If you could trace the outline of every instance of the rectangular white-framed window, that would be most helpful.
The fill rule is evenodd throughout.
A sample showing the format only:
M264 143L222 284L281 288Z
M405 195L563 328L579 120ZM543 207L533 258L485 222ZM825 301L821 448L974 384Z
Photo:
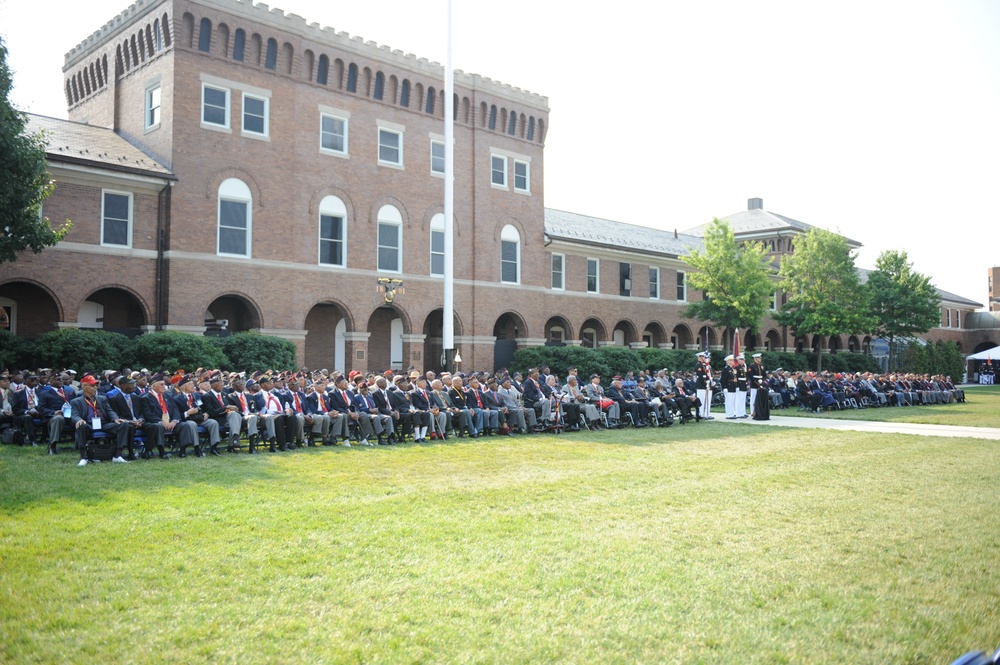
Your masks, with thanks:
M945 309L945 327L950 328L952 327L952 318L950 309Z
M131 247L132 237L133 193L108 190L102 190L101 239L101 245L110 246Z
M202 127L217 129L230 129L230 89L219 87L203 83L202 88Z
M685 273L684 271L677 271L676 275L676 291L677 301L682 302L686 302L687 299Z
M245 258L251 258L252 204L252 193L248 186L238 178L228 178L220 185L218 195L218 238L217 253L222 256Z
M501 240L501 282L506 283L515 284L519 284L519 242L511 240Z
M345 236L345 220L344 216L337 214L320 213L319 264L329 266L346 267Z
M158 83L146 89L145 94L144 126L146 130L153 130L159 127L161 120L161 85Z
M396 167L403 167L403 132L394 129L383 127L379 127L378 132L378 164Z
M777 311L780 307L780 290L776 290L773 294L772 302L770 307L771 311Z
M255 137L261 137L265 138L269 136L269 99L245 93L243 95L243 115L242 130L243 134Z
M381 272L401 272L400 260L401 256L401 225L391 222L379 221L377 231L377 270Z
M345 156L349 154L348 146L349 118L326 113L320 113L320 152L337 156Z
M431 173L437 175L443 175L445 172L445 143L441 141L430 140L430 155Z
M513 164L514 174L514 190L523 193L530 193L530 165L526 162L518 160L514 160Z
M430 275L444 277L444 229L437 229L432 227L430 234Z
M954 327L960 329L962 328L961 321L961 310L955 310L954 319Z
M600 271L600 263L598 259L588 258L587 261L587 291L590 293L599 293L600 289L599 273Z
M491 156L491 185L496 188L507 189L507 157L495 154Z
M551 259L551 288L555 290L565 290L565 255L561 254L553 253Z
M658 267L649 267L649 295L650 299L660 299L659 271L660 272Z

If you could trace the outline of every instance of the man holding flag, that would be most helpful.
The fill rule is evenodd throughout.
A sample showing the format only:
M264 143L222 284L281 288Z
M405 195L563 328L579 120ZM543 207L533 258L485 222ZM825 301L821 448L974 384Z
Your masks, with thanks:
M705 345L705 350L697 354L698 362L696 369L696 383L697 395L701 402L699 409L701 418L708 420L714 419L710 414L711 403L712 399L712 369L710 363L710 358L708 336L708 329L707 325L703 336Z

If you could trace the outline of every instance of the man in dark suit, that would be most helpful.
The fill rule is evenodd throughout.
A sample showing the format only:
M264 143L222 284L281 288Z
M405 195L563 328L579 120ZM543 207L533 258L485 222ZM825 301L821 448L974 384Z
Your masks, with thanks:
M78 466L86 466L89 461L87 451L87 441L91 439L95 430L102 431L115 440L113 462L123 463L127 462L122 456L122 451L126 444L128 433L128 427L122 428L122 419L111 408L106 397L97 393L97 381L93 376L87 375L81 380L83 395L71 400L71 422L74 429L76 445L80 451L80 461Z
M622 380L620 376L615 376L612 381L607 391L607 396L618 404L621 413L627 413L631 414L633 426L638 427L646 427L645 421L648 409L647 405L641 403L633 399L627 395L622 387Z
M37 375L27 374L24 378L24 382L20 389L15 388L11 402L14 420L18 423L24 433L24 441L26 445L36 445L33 419L40 417L39 404L39 392Z
M143 413L143 407L138 397L134 394L135 384L132 377L126 376L119 381L119 393L108 399L110 406L122 419L122 428L126 430L126 442L128 453L126 459L130 461L135 459L134 446L135 433L143 429L145 423Z
M179 442L183 442L187 445L193 445L197 437L197 426L192 422L182 422L180 413L174 401L167 395L166 381L162 373L152 376L149 393L143 398L143 415L146 425L144 430L147 441L147 449L146 458L150 457L148 450L150 444L156 446L161 459L169 459L169 455L165 453L164 444L164 438L166 434L176 434Z
M350 447L349 433L349 427L352 422L358 425L360 433L359 443L363 445L371 445L368 438L375 435L369 419L364 418L355 405L348 390L348 378L342 375L337 377L335 387L329 394L329 403L331 415L335 412L344 416L346 425L342 441L343 446Z
M541 389L539 382L539 370L535 368L530 369L528 378L524 380L522 394L525 408L531 408L535 410L539 421L543 423L548 420L551 409L551 403L545 396Z
M70 402L78 396L71 388L65 388L61 375L56 374L51 377L48 387L38 392L38 411L48 435L47 440L49 454L56 454L56 444L61 436L71 410Z
M378 439L378 445L386 445L388 436L394 441L393 421L391 415L385 415L381 413L371 393L366 381L362 380L358 383L356 392L352 398L359 412L367 416Z
M477 408L480 410L486 435L490 436L499 431L499 409L494 400L492 407L486 398L479 381L475 375L469 378L469 384L466 392L469 405L473 410Z
M483 429L483 421L482 412L475 409L473 404L470 404L463 385L463 379L458 376L452 377L452 386L448 391L448 395L451 401L458 409L467 411L469 415L468 427L470 439L479 437Z
M321 376L316 378L313 384L313 391L306 395L306 411L313 416L312 428L313 434L320 434L322 445L334 445L334 441L346 430L346 419L339 413L331 413L326 392L326 379Z
M223 386L223 380L221 374L215 374L209 379L208 384L201 392L202 408L207 417L216 423L219 432L228 431L230 439L228 450L232 451L238 440L242 422L242 416L238 413L236 408L227 404L222 392ZM218 442L210 445L210 455L220 456L218 449Z
M178 382L178 394L174 396L174 401L177 406L183 420L195 424L195 433L194 452L197 457L205 457L197 438L197 427L204 427L210 436L210 445L216 446L220 440L219 433L219 423L209 418L208 414L204 411L203 406L204 401L201 393L196 391L193 377L187 375ZM182 444L179 457L186 457L186 446Z
M379 413L384 416L390 416L393 422L393 433L387 440L388 443L395 443L402 440L403 436L403 415L394 409L392 405L392 401L388 389L388 382L385 377L379 376L375 381L375 386L370 391L370 395L374 402Z
M229 452L235 452L241 430L245 428L248 435L249 448L252 454L256 449L256 444L259 437L258 428L257 402L255 398L245 390L246 385L243 379L239 377L233 380L232 389L225 397L227 406L233 407L233 412L239 415L240 419L239 425L235 428L230 424L229 435L230 439ZM227 423L234 423L236 419L231 419L231 416L227 415Z
M262 376L259 381L260 390L254 397L257 406L258 422L264 421L266 436L268 440L270 452L275 452L279 449L283 451L287 449L287 438L290 428L286 431L287 413L279 397L272 393L273 381L270 376Z
M400 375L393 380L393 387L387 391L391 407L400 414L401 431L403 440L407 433L412 431L415 438L417 427L429 427L429 420L414 411L409 392L410 386L406 376Z
M423 424L415 426L415 443L426 442L429 428L437 427L443 436L444 418L438 419L441 414L439 408L432 404L428 390L426 376L419 374L416 378L416 385L410 393L411 406L415 420L420 419Z

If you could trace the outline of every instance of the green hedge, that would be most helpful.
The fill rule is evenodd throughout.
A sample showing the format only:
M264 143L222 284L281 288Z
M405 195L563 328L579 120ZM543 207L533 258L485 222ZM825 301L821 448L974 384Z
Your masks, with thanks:
M251 333L238 333L225 338L215 338L174 331L147 333L131 339L121 334L98 330L68 328L47 333L34 340L20 338L0 331L0 368L17 369L47 367L76 369L79 373L129 367L173 372L179 369L193 370L198 367L243 370L270 369L284 370L295 368L295 345L287 340Z
M530 367L549 366L551 371L561 377L565 375L567 366L577 365L580 375L585 376L595 372L604 377L642 369L654 371L665 368L671 371L694 371L697 362L696 353L692 351L645 348L636 350L618 346L608 346L595 349L576 347L539 346L520 349L515 354L511 370L523 372ZM822 368L834 372L880 371L878 363L873 357L858 353L841 353L824 355ZM816 367L816 354L812 352L801 353L761 352L764 365L770 372L779 368L790 371L809 371ZM727 352L712 350L711 363L716 370L721 371Z

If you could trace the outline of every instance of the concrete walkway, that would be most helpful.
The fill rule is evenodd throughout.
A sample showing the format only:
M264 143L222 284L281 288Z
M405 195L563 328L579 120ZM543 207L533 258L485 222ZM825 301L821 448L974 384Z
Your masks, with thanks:
M994 428L889 422L877 422L850 420L829 419L820 417L800 417L778 416L772 414L769 421L756 421L750 418L737 420L727 420L723 417L716 416L716 421L729 424L746 425L809 428L907 434L929 436L952 437L963 437L996 440L1000 440L1000 429Z

